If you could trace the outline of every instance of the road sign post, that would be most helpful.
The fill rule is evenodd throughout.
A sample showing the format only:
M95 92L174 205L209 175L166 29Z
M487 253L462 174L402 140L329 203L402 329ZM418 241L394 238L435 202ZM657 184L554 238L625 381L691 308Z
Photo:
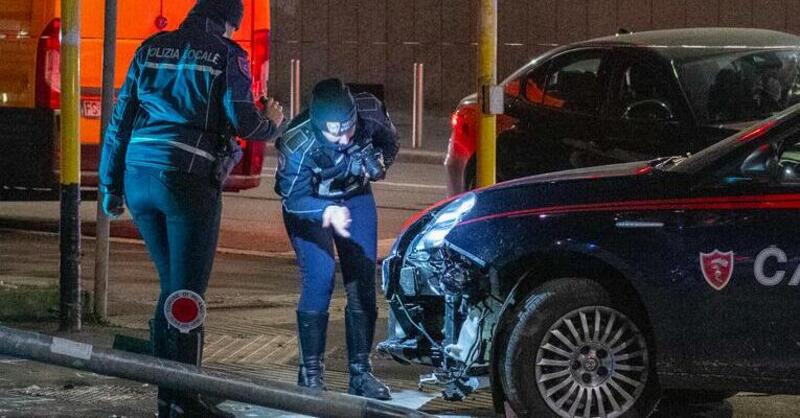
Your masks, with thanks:
M80 144L79 117L80 82L79 65L80 31L79 19L80 13L80 0L65 0L61 2L62 10L62 39L60 68L61 82L60 204L60 329L66 331L78 331L81 327L80 272Z
M99 147L102 151L103 139L112 112L115 94L114 81L116 46L117 0L105 0L104 35L102 94L101 131ZM94 315L101 320L106 320L108 309L108 272L110 221L102 209L102 195L98 192L97 206L94 293Z

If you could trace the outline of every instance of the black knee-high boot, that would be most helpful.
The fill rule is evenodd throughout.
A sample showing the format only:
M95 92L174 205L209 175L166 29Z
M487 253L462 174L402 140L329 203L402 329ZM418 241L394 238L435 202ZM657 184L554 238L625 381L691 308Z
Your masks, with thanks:
M216 407L216 403L209 398L195 393L186 393L182 393L173 401L171 414L171 418L184 417L225 418L233 418L234 415ZM186 333L180 333L175 329L177 345L177 349L176 360L183 363L192 364L200 367L202 362L202 352L204 341L204 330L202 327Z
M369 357L373 342L377 312L375 311L369 312L345 308L346 334L350 377L348 393L355 395L382 400L391 399L390 389L372 374L372 368Z
M304 311L297 311L297 318L300 352L298 376L298 385L315 389L326 390L324 379L324 357L328 319L328 314L324 313Z
M150 338L153 351L152 356L164 359L174 360L172 353L176 352L175 342L168 330L169 326L166 321L159 321L154 319L149 322L150 328ZM157 398L157 413L159 418L165 418L170 416L171 405L176 395L174 390L159 387Z

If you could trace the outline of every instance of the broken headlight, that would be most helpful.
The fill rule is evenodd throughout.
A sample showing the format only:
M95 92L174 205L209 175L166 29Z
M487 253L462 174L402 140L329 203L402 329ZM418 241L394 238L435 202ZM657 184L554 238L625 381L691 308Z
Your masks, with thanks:
M446 236L460 221L462 217L474 207L476 198L474 193L469 192L452 201L436 214L433 220L423 229L420 240L419 238L414 246L415 251L423 251L440 248L444 242Z

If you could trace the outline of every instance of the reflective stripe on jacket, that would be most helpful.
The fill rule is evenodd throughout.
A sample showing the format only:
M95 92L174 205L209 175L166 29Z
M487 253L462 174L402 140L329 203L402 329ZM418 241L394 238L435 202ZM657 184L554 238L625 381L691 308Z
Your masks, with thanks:
M144 41L135 54L121 90L105 135L99 172L101 190L121 194L125 163L171 169L204 176L213 172L216 156L227 137L234 135L250 140L271 140L277 133L277 127L256 108L251 90L251 78L247 53L234 42L223 37L224 28L212 20L196 15L189 15L177 30L159 33Z
M279 153L275 190L282 198L284 210L299 217L316 220L321 220L324 209L340 200L362 193L369 192L369 182L363 177L355 177L349 172L350 156L371 144L377 150L381 152L387 169L393 162L399 148L397 139L398 134L383 105L375 96L367 93L360 93L355 96L358 117L355 134L348 145L340 146L328 142L310 121L307 110L300 113L291 123L288 130L276 142Z

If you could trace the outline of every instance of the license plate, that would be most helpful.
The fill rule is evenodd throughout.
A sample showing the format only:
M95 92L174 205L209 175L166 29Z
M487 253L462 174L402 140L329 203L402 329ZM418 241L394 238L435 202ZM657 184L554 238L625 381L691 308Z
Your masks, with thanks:
M81 99L81 116L85 118L96 119L101 117L101 101L98 99Z

